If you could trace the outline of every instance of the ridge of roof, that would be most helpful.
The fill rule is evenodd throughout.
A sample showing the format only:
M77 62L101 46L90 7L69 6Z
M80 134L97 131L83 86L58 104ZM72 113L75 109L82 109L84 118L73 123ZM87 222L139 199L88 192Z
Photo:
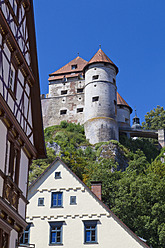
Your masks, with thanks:
M104 63L108 63L114 66L116 70L116 72L117 74L119 70L118 69L118 68L109 57L105 54L101 48L100 48L90 60L85 67L86 67L90 64L102 62Z
M77 72L81 71L79 72L83 71L84 66L88 63L88 62L79 56L76 57L76 58L72 60L68 63L56 71L48 75L51 76L56 76L57 74L72 73ZM73 70L71 67L73 65L77 65L77 68Z
M126 228L128 232L129 232L133 235L136 240L137 240L146 247L148 248L150 247L146 244L128 227L108 208L108 206L103 203L89 188L71 169L58 157L56 157L56 158L45 170L29 187L29 191L34 185L46 172L59 160L68 171L79 181L96 200L102 205L102 207L106 209L116 220L120 222L120 224Z
M129 108L131 113L132 113L132 109L127 103L120 95L117 91L117 105L120 105L125 106Z

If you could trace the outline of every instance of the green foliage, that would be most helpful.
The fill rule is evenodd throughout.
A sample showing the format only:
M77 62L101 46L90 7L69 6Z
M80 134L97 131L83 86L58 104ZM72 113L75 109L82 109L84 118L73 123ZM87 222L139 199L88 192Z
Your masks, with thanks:
M111 143L109 142L102 142L92 147L85 138L83 126L63 121L60 125L50 127L45 129L45 141L52 144L55 142L60 146L61 150L59 155L61 158L69 167L74 172L90 187L91 180L102 181L102 199L119 218L132 230L139 236L147 240L147 243L154 248L165 248L165 162L165 149L162 150L160 154L153 140L147 139L142 139L132 140L125 137L121 138L120 143L116 141L112 141L111 144L117 146L128 159L129 165L124 173L116 170L117 166L112 156L104 158L100 157L103 147ZM35 179L53 162L56 157L53 149L47 147L47 159L43 160L34 160L31 166L29 178L31 183Z
M161 108L158 104L157 108L155 108L149 112L148 111L146 115L145 116L145 122L142 123L142 127L146 129L151 129L156 130L161 129L165 129L165 111L162 106Z
M123 135L123 136L120 137L120 142L123 146L127 148L133 153L135 153L138 149L143 151L143 152L147 158L148 162L150 162L154 160L158 155L159 153L158 144L157 140L144 138L132 139L130 137L130 139Z

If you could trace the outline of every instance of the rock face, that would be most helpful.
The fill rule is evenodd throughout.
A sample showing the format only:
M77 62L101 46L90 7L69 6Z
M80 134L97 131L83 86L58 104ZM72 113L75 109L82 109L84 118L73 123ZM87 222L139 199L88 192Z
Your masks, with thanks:
M61 151L61 149L59 145L55 142L52 143L48 142L47 143L47 147L48 147L54 150L54 153L55 155L59 155Z
M100 149L100 157L107 158L107 159L109 158L114 159L115 163L116 161L118 165L117 167L117 171L118 170L124 171L127 168L129 160L128 160L126 152L123 149L121 145L120 147L118 143L114 144L113 142L107 142L107 144L102 144L99 149Z

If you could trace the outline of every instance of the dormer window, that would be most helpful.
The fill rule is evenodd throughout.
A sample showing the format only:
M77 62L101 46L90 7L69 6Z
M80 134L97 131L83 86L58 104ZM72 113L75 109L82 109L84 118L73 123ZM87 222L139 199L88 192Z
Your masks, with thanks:
M77 64L71 66L72 70L75 70L77 68Z
M94 75L92 78L92 80L97 80L99 77L99 75Z

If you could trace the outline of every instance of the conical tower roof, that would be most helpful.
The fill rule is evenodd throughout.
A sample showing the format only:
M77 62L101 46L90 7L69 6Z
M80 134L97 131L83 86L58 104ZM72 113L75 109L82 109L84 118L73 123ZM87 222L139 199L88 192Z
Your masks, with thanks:
M117 105L125 106L129 108L130 109L130 113L132 113L132 109L127 103L120 95L117 91Z
M118 73L118 68L107 55L103 52L101 48L96 52L96 53L90 60L87 65L86 65L84 69L90 64L96 63L100 63L100 62L104 63L108 63L114 66L116 70L116 73Z

